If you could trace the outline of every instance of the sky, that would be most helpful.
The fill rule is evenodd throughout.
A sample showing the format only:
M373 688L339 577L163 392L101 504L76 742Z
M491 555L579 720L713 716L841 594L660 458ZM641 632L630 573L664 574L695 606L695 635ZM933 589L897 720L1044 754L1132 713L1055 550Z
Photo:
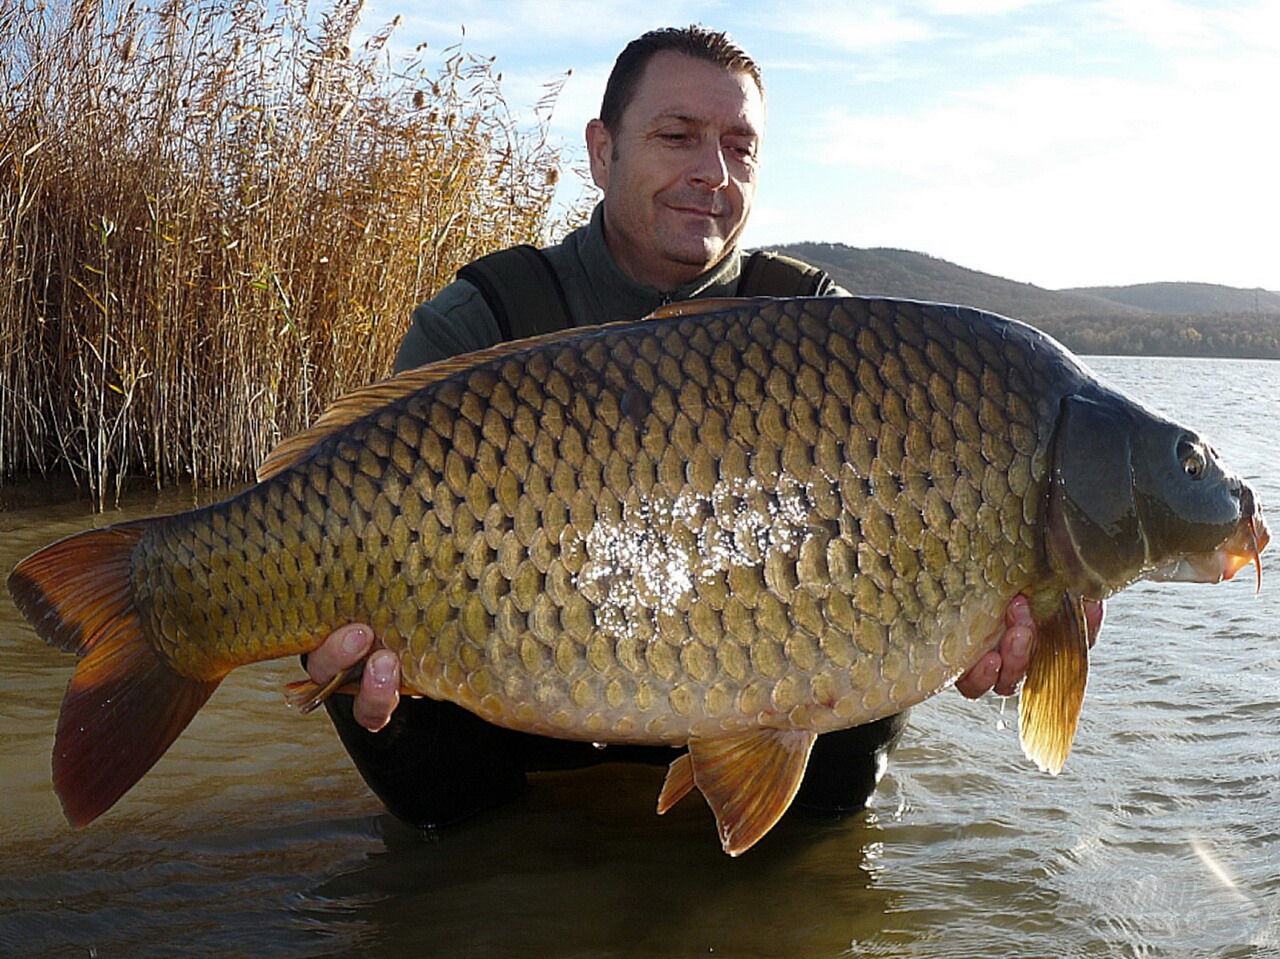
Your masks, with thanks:
M654 27L699 23L729 32L763 68L769 109L759 193L743 242L754 248L804 240L914 250L978 270L1051 289L1167 281L1203 282L1280 291L1280 0L1201 2L1179 0L906 0L902 2L710 0L619 2L612 0L369 0L364 23L374 27L403 15L395 42L442 48L461 40L468 53L495 57L507 103L531 114L547 83L569 74L552 119L552 134L582 163L582 130L595 114L612 61L629 40Z

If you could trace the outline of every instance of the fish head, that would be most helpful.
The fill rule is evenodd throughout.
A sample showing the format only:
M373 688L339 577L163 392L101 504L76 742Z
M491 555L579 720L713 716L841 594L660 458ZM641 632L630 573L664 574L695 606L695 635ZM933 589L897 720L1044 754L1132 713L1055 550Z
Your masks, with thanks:
M1155 443L1136 442L1134 482L1141 522L1153 565L1143 578L1164 581L1217 582L1229 579L1251 562L1256 566L1259 590L1261 586L1261 552L1271 539L1256 492L1237 474L1224 466L1216 450L1191 430L1174 428L1177 435L1157 437Z
M1052 561L1078 595L1101 599L1140 579L1216 582L1230 578L1252 561L1261 575L1260 555L1270 538L1257 496L1241 477L1224 466L1214 448L1195 432L1170 421L1115 393L1100 390L1063 399L1054 445L1048 540Z

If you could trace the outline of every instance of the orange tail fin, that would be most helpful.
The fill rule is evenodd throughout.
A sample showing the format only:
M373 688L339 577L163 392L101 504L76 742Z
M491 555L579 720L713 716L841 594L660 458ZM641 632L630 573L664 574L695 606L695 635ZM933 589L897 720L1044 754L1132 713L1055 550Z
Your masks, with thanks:
M69 823L83 827L108 809L154 765L216 688L219 682L195 680L175 672L154 650L133 600L130 572L133 549L152 520L122 524L65 538L21 561L10 576L7 584L18 607L45 641L82 657L63 697L53 756L53 781Z

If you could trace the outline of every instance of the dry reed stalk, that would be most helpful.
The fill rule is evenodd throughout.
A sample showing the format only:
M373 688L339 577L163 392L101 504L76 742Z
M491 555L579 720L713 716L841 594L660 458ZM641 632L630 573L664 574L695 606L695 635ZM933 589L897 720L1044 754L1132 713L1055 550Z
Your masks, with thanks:
M185 478L204 486L242 482L276 441L306 425L331 398L354 386L387 374L412 307L451 279L457 266L502 245L543 241L570 223L552 223L551 202L561 158L545 137L547 101L532 128L517 126L506 109L491 63L454 49L429 76L418 58L389 67L384 53L393 25L351 49L363 0L330 0L317 21L299 0L168 0L152 10L119 0L82 0L56 7L30 0L0 0L0 478L67 470L104 505L130 475L145 474L161 485Z

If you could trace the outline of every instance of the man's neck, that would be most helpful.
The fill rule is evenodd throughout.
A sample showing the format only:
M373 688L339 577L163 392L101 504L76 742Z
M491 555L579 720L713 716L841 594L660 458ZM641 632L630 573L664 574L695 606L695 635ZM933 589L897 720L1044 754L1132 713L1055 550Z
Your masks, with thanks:
M671 263L669 267L658 266L646 268L620 252L610 240L607 227L604 232L605 245L618 268L631 280L641 285L651 287L665 294L679 290L714 272L734 254L734 247L726 248L715 261L703 265Z
M616 240L608 227L607 217L601 216L600 227L606 249L619 270L635 283L655 289L660 293L667 294L688 286L700 278L714 272L734 254L734 246L726 247L718 258L707 264L684 264L673 261L650 264L643 262L641 258L628 255L628 251Z

